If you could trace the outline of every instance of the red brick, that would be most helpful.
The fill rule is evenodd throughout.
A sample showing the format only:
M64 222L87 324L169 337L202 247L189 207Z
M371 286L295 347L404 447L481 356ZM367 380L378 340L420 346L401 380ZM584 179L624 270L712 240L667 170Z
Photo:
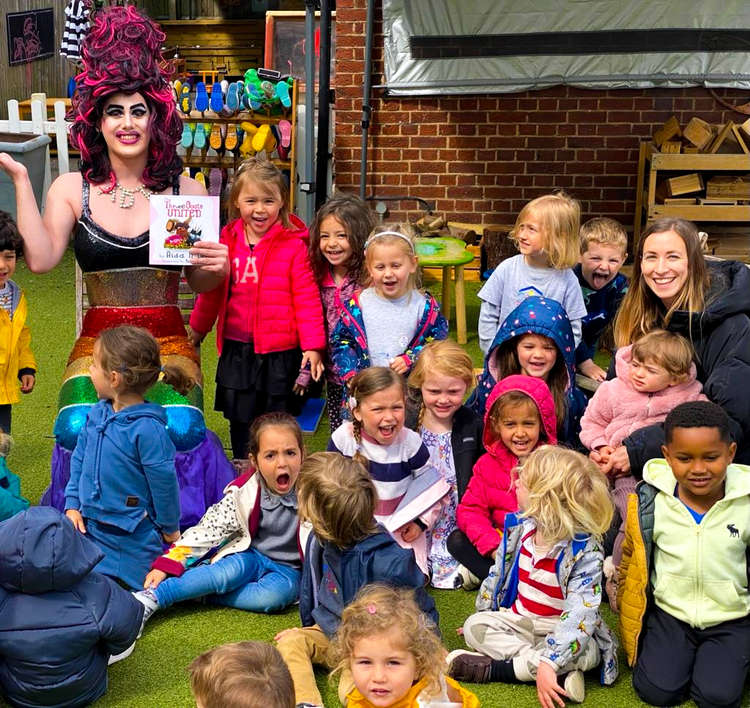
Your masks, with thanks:
M606 96L599 98L598 107L609 111L612 110L632 110L634 107L634 97L621 97L623 98Z

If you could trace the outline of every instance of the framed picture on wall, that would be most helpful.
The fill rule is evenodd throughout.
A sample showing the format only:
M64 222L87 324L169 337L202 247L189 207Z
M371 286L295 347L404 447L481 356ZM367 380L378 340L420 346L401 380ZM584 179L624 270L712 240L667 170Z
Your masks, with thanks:
M9 66L25 63L52 56L54 52L54 23L53 8L10 13L6 14L6 24Z

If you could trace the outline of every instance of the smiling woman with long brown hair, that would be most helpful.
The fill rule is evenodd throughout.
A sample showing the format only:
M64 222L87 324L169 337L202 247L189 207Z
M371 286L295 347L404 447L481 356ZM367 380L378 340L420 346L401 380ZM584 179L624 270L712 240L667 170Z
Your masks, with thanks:
M750 463L750 369L750 269L738 261L706 261L701 251L699 235L693 223L684 219L662 218L652 223L643 233L637 247L631 284L618 313L615 323L615 339L618 347L630 344L653 329L662 328L681 334L690 341L695 352L695 363L707 397L726 411L730 419L733 439L738 445L737 462ZM610 457L610 468L626 471L632 469L638 476L644 463L649 459L662 456L663 433L660 424L634 431Z

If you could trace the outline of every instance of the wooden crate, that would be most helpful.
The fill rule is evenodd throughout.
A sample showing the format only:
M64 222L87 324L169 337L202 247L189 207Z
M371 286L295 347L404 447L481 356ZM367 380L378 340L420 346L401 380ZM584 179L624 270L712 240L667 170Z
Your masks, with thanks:
M654 143L658 146L662 146L662 144L675 138L679 138L682 134L679 123L675 115L673 115L668 119L660 129L655 132L653 137Z
M750 200L750 176L713 176L706 183L706 197L713 199L722 198L744 200Z
M705 187L702 175L698 173L692 173L670 178L665 181L668 194L671 197L703 191Z
M683 131L683 137L695 146L700 150L706 149L714 138L714 130L710 124L699 118L693 117Z

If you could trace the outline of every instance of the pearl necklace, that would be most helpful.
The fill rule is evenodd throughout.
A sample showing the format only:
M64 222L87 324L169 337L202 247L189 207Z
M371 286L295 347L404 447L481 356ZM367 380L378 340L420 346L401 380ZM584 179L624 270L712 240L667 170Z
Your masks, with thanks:
M142 194L148 201L153 192L141 184L134 188L128 188L121 185L116 181L114 187L109 190L105 190L99 187L99 194L104 194L108 195L113 203L115 203L118 190L120 191L119 207L125 209L130 208L134 205L136 192Z

